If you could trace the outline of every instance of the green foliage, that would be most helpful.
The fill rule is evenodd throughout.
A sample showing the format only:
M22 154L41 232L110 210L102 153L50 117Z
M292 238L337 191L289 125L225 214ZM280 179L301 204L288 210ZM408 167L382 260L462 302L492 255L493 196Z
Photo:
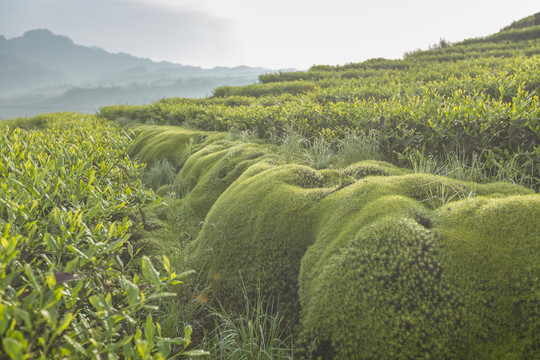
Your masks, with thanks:
M222 359L268 359L294 359L294 348L290 331L287 327L287 322L284 316L280 311L280 304L270 300L265 300L258 291L256 299L248 298L244 287L240 285L244 298L243 310L241 314L236 315L222 305L212 313L215 328L210 332L205 340L204 347L209 349L212 357Z
M453 337L460 325L458 306L459 302L451 285L445 278L440 259L439 244L431 238L429 231L413 220L386 217L359 229L339 251L330 257L324 267L317 267L317 281L306 300L303 327L308 339L318 339L307 350L310 358L335 359L417 359L422 358L451 359L460 345Z
M505 161L494 164L490 167L478 160L478 156L474 154L469 161L465 160L466 155L459 155L455 152L436 158L431 155L427 155L419 151L410 154L408 159L414 171L418 173L429 173L449 177L460 180L487 183L495 181L507 182L525 186L529 184L535 183L535 173L531 167L530 172L525 172L517 158L523 155L517 154Z
M165 184L174 184L169 187L163 187L163 196L173 192L177 198L181 198L191 209L196 217L203 220L212 205L226 188L231 184L252 164L263 159L272 157L273 148L267 145L254 143L255 139L248 133L231 132L228 136L222 133L207 133L178 127L139 125L133 128L141 134L130 150L130 154L134 157L154 164L147 171L146 179L148 184L155 189ZM172 157L178 159L173 163L182 167L177 173L167 159Z
M461 330L464 311L474 313L474 304L468 309L461 291L449 274L442 242L439 238L433 211L445 212L448 204L468 202L477 196L498 197L531 192L523 188L501 184L482 186L434 176L410 174L383 162L369 161L352 165L342 172L348 180L329 188L323 174L295 165L276 166L260 162L250 167L227 188L211 208L200 234L188 248L193 263L207 275L214 293L226 308L242 306L243 298L238 296L238 282L243 279L248 298L256 297L259 287L263 297L278 295L292 306L287 315L294 320L300 305L302 315L300 329L303 355L327 358L375 358L379 357L410 358L420 353L437 358L452 358L458 353L469 359L476 350L461 340L469 330ZM245 341L245 327L233 327L230 320L218 330L230 335L236 345L221 345L238 349ZM340 306L335 306L336 297L344 299ZM354 264L358 269L351 272L347 264ZM531 335L525 335L524 344L531 340ZM351 314L358 314L358 320L344 321L355 317ZM531 233L538 236L538 229L532 229ZM373 274L381 272L382 276L373 278ZM535 326L523 320L528 328ZM373 307L382 310L373 314ZM508 272L516 271L509 265ZM363 351L357 349L361 343Z
M229 139L233 141L248 142L256 142L258 138L256 132L253 130L246 130L240 131L239 129L235 128L231 128L229 131Z
M0 162L0 322L1 352L9 358L18 359L31 357L53 359L102 357L135 359L162 358L182 353L190 343L191 327L186 327L184 337L163 338L160 327L154 320L153 315L162 300L175 294L166 291L169 286L178 283L181 278L171 269L165 256L161 258L166 274L162 275L156 270L150 258L143 256L141 264L142 275L132 263L137 254L128 240L131 225L127 214L156 199L151 193L142 189L140 180L142 167L128 158L126 151L132 139L121 131L97 118L71 114L49 115L43 130L26 131L7 128L1 132Z
M293 132L287 132L282 138L278 140L280 145L279 148L279 152L282 158L285 163L292 163L299 162L301 158L302 153L304 150L308 139L303 138L300 134Z
M539 292L540 264L537 259L540 249L540 224L537 220L540 216L540 199L538 195L514 196L495 199L477 198L462 202L455 202L440 209L435 220L436 228L436 238L442 245L446 273L459 294L463 309L461 322L462 326L457 335L464 350L460 358L481 359L510 358L531 359L540 357L540 336L538 330L540 325Z
M296 132L290 131L276 152L274 145L249 143L249 137L213 134L207 137L202 132L195 142L185 135L177 146L182 149L190 141L193 149L185 160L174 184L159 188L169 205L157 204L147 208L148 222L152 222L151 213L162 221L145 241L153 241L157 253L171 253L175 268L193 267L199 270L199 277L193 284L193 310L177 309L177 305L167 301L168 320L182 319L179 312L191 311L200 314L202 304L214 304L214 295L222 307L214 316L213 329L207 330L205 346L224 357L250 353L260 355L262 339L267 343L280 337L253 332L249 324L262 319L261 326L272 326L273 318L254 314L268 314L264 301L242 316L233 310L244 308L246 299L279 297L288 306L283 313L292 323L298 343L294 356L310 358L483 358L537 356L529 344L535 341L535 285L528 281L529 290L519 287L524 297L515 297L507 282L493 286L504 304L495 308L484 302L486 289L461 279L482 271L479 267L460 272L461 266L455 266L448 244L453 227L453 218L472 203L502 204L502 213L517 213L517 218L537 214L537 195L526 195L534 191L509 184L498 183L483 185L405 170L384 162L372 160L358 162L341 169L317 171L305 166L282 163L302 161L301 152L313 145ZM511 233L506 226L498 227L500 241L533 243L540 234L536 225L523 227L515 223ZM153 134L137 144L141 150L156 137L165 142L167 137L177 138L185 129L139 125L137 131L149 130ZM458 231L460 241L488 243L493 236L481 230ZM538 249L529 246L529 254L513 252L535 278L535 268L530 259L538 254ZM513 262L504 264L504 273L527 277ZM497 316L502 317L497 326L511 329L503 333L487 325ZM516 330L517 322L507 321L509 308L514 309L522 330ZM199 320L203 315L183 314L188 318L199 317L197 328L210 328ZM503 220L489 216L477 222L489 224ZM349 134L353 143L367 141L363 136ZM331 146L331 133L322 132L326 146ZM469 250L472 254L491 254L491 249ZM526 203L528 207L508 207L511 202ZM204 220L201 231L190 222ZM172 324L166 320L168 332L174 333ZM244 283L245 294L239 291L240 280ZM444 173L435 162L434 172ZM474 323L484 324L481 331ZM480 345L472 340L481 338ZM464 210L464 217L472 211Z
M516 21L512 22L512 24L502 29L502 31L513 29L516 29L540 25L540 12L533 15L524 18L518 21Z
M331 143L331 149L337 149L351 131L364 135L367 140L375 133L381 157L400 165L413 153L421 151L436 158L442 158L458 149L466 156L461 159L468 167L475 161L483 164L490 176L495 176L504 162L513 161L518 174L526 174L517 181L531 187L539 187L538 139L540 135L539 95L540 75L537 55L524 53L540 46L537 39L511 43L456 44L436 50L411 54L404 60L386 60L376 59L362 63L322 69L316 68L297 76L309 78L312 71L314 79L304 80L316 84L310 91L293 95L283 90L286 85L298 85L298 80L288 81L295 73L283 73L281 80L272 75L272 81L243 88L233 88L249 93L264 89L265 95L251 97L221 94L225 97L193 101L171 99L146 106L132 107L123 105L103 108L101 114L108 118L127 117L141 122L192 126L204 130L220 130L236 129L240 133L246 131L260 138L284 138L291 130L308 139L317 139L322 136ZM500 51L509 52L504 58L493 55ZM471 56L471 46L478 52L478 57Z
M248 297L252 298L256 296L259 283L261 293L264 298L279 296L281 301L290 305L290 314L294 316L298 308L296 292L300 259L312 240L309 221L305 220L311 204L315 201L319 191L312 189L322 185L324 178L311 168L298 165L285 165L276 167L261 162L250 167L223 193L210 209L200 234L189 249L194 267L199 268L204 262L204 272L208 277L212 287L225 306L241 305L242 299L238 297L239 275L243 279Z
M316 138L310 146L302 150L300 157L300 163L304 164L311 167L315 169L320 169L327 168L334 160L335 154L330 145L325 139L321 138Z
M154 162L146 171L145 176L145 182L148 187L156 190L160 187L164 185L173 184L176 174L175 168L166 160Z
M339 143L339 150L337 153L339 166L344 167L363 160L380 160L382 152L377 137L377 133L373 131L367 134L357 134L353 131L348 131Z
M308 81L297 81L293 82L282 83L278 85L272 84L258 84L242 86L241 87L225 86L220 87L214 90L213 97L247 96L254 97L261 97L271 95L291 94L296 95L316 90L316 84Z
M136 140L129 149L129 155L134 157L143 162L150 164L165 160L176 168L180 168L189 156L199 148L204 142L214 141L219 138L223 138L224 134L210 134L198 131L183 128L180 132L177 127L169 126L129 126L127 127L139 135Z
M528 331L519 335L513 330L507 330L515 337L505 343L488 324L493 317L509 318L505 314L480 302L474 303L467 300L483 298L484 287L479 282L465 291L458 284L472 274L447 257L447 239L442 234L443 229L461 242L457 246L470 257L492 257L492 251L459 247L474 242L491 243L492 234L481 230L468 233L452 231L454 223L442 225L443 217L468 216L471 212L464 209L474 202L502 204L501 213L522 214L515 217L534 215L540 209L537 195L510 196L528 193L527 189L500 184L478 185L433 176L411 174L398 176L368 176L332 191L311 209L313 243L302 257L299 278L299 294L302 311L300 345L299 351L305 357L361 359L380 358L503 358L514 352L520 358L529 358L529 354L536 355L527 345L536 338L529 330L536 326L530 303L514 314ZM501 243L512 242L532 245L540 235L540 229L532 223L523 227L514 222L514 232L504 225L495 227ZM522 253L512 252L513 260L501 266L498 270L516 277L538 276L520 270L520 261L529 265L540 249L525 246ZM498 286L499 295L506 294L503 302L513 309L522 302L508 283ZM484 332L480 338L472 322L465 326L464 319L480 312L477 321L482 321ZM538 287L527 283L521 290L526 298L533 299ZM484 274L498 274L478 263L474 271ZM493 224L503 219L486 214L483 224ZM482 342L484 355L479 356L473 342ZM512 322L502 321L511 329L516 329ZM376 164L371 164L371 171L375 174ZM501 346L507 348L494 356ZM527 205L520 208L511 202Z
M19 118L7 120L0 121L0 129L5 130L8 128L18 128L27 130L28 129L42 129L46 127L47 123L54 119L55 116L60 116L64 115L67 116L71 116L67 113L59 114L57 115L47 114L43 115L39 115L32 118Z
M347 167L342 170L342 175L345 177L351 177L355 179L359 179L363 178L367 176L382 176L403 175L409 172L404 169L398 168L388 163L381 161L366 160L353 164Z
M222 193L250 166L264 158L269 158L268 151L264 146L251 143L237 143L225 141L210 144L191 156L178 174L175 180L175 186L183 190L184 198L199 219L204 219L209 210Z
M336 359L411 358L463 359L536 358L538 354L538 307L539 203L536 191L540 183L539 67L540 42L535 16L492 36L450 44L443 41L429 50L407 53L403 60L372 59L361 63L338 66L314 66L308 71L262 75L259 84L242 87L221 87L208 99L165 99L148 106L116 106L103 108L100 114L110 119L125 117L145 124L136 126L136 132L144 132L130 153L149 163L166 159L179 171L174 183L158 189L170 204L147 207L163 237L148 233L154 244L165 238L173 246L161 244L156 249L173 253L178 268L184 267L183 258L199 270L196 299L204 304L216 296L223 308L216 315L216 330L206 335L215 357L259 357L262 342L275 336L255 336L253 324L266 325L265 307L257 305L240 317L230 310L244 307L246 299L278 297L290 306L284 314L291 320L300 343L295 355L306 358ZM188 130L151 124L188 126L200 130ZM199 234L192 222L205 219ZM181 234L181 224L187 224L189 235ZM265 145L254 137L270 140L274 145ZM204 132L232 130L228 135ZM242 295L238 284L242 278L245 287ZM413 167L410 171L393 165Z

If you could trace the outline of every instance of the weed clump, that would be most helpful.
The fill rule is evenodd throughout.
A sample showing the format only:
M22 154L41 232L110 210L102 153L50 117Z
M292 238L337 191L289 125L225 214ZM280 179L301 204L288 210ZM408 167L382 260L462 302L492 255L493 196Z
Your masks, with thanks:
M176 169L170 164L168 160L161 160L154 163L146 170L144 179L147 186L155 190L164 185L168 185L173 183L176 175Z

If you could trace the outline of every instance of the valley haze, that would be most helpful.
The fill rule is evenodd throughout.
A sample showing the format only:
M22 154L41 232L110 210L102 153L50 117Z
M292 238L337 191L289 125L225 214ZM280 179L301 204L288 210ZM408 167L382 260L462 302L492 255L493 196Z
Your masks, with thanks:
M60 111L75 111L85 113L96 113L101 106L115 104L147 104L165 97L202 97L209 96L215 88L224 85L243 85L256 82L259 75L272 72L273 70L256 67L239 66L235 67L216 67L211 69L177 64L165 61L157 62L123 53L113 54L97 47L87 47L75 44L69 37L54 34L46 29L28 30L23 36L10 39L0 35L0 118L8 118Z

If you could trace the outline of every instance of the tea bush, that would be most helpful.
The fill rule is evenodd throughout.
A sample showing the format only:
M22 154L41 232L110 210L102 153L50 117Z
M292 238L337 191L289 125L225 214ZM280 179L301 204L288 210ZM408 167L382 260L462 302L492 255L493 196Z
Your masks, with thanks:
M184 277L173 272L165 255L159 259L166 275L159 274L150 258L138 259L139 267L132 262L137 256L129 242L130 228L134 226L129 219L129 213L155 200L154 195L141 187L142 166L130 160L126 152L132 138L112 125L95 117L75 114L47 114L43 129L29 130L5 127L0 134L0 319L1 355L11 359L34 358L60 359L69 358L93 358L160 359L183 353L190 341L191 328L186 326L184 338L164 338L154 317L161 300L176 295L166 290ZM193 355L202 354L196 350Z
M538 145L540 134L539 94L540 74L537 54L524 54L539 45L539 39L512 43L456 44L437 50L412 54L404 60L373 60L362 63L322 69L318 67L306 72L274 74L264 77L263 83L242 87L216 89L216 98L193 101L174 99L161 101L148 106L112 106L101 109L101 115L110 119L125 117L147 123L181 125L208 131L225 131L233 128L239 131L249 131L260 138L282 137L292 130L313 141L322 136L336 148L351 130L366 134L377 132L383 158L401 166L410 154L419 151L441 159L456 152L468 166L474 159L482 163L494 177L499 171L502 163L513 161L530 187L538 188L540 183ZM496 56L498 51L510 51L504 56ZM301 80L290 80L296 73ZM449 62L437 61L449 56ZM470 54L471 49L478 52L477 56ZM315 79L309 79L312 71Z

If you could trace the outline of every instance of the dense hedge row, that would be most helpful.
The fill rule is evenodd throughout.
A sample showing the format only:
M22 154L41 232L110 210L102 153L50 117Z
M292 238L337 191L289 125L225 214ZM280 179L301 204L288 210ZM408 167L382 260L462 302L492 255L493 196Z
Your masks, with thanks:
M257 97L268 96L275 96L283 94L289 94L296 95L305 93L316 90L317 85L312 82L301 81L299 82L290 82L278 84L272 84L268 85L262 84L239 86L236 87L232 86L223 86L214 90L213 97L245 96Z
M189 343L191 328L187 326L185 338L163 339L160 326L153 318L161 299L177 295L166 291L167 286L178 283L179 277L171 270L166 257L162 258L166 275L162 277L148 258L138 258L136 267L132 261L138 257L128 239L134 226L128 214L155 200L155 195L142 189L140 177L143 167L129 158L126 152L133 139L116 127L96 117L76 114L51 114L30 120L10 121L0 132L0 358L86 359L90 358L161 359L180 353ZM18 125L36 130L21 130Z
M318 66L306 72L271 74L263 78L263 83L242 87L225 87L216 89L215 98L203 100L167 99L148 106L112 106L101 109L101 115L111 119L124 117L146 123L180 125L206 130L224 131L232 128L253 131L261 138L279 138L292 130L312 139L322 137L336 145L351 128L362 133L376 132L386 158L396 164L418 151L441 159L453 152L458 153L469 165L474 161L480 161L494 174L498 173L502 164L508 162L517 164L520 172L526 174L528 186L538 188L540 181L539 147L540 131L539 99L540 77L538 57L512 54L507 58L492 57L498 50L508 51L499 44L488 43L476 45L458 45L427 52L424 56L447 56L451 51L469 58L468 46L483 53L482 57L453 62L438 62L427 59L414 59L418 54L404 60L375 59L367 62L336 67ZM511 51L530 50L539 40L516 42Z

